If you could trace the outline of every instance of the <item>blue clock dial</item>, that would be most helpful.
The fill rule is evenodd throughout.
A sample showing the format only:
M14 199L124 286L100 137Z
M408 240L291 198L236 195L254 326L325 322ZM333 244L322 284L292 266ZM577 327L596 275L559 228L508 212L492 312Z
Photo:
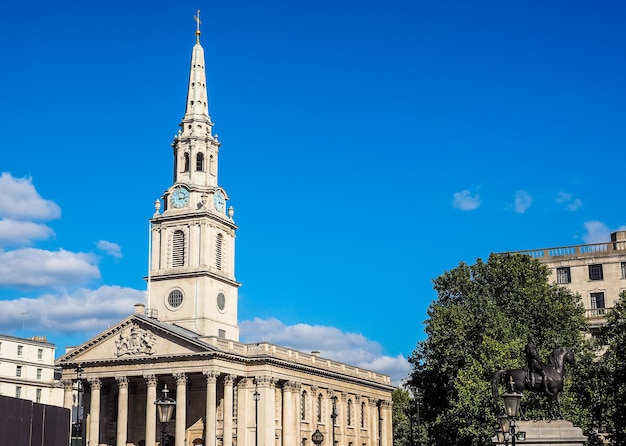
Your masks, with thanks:
M182 186L177 186L173 191L171 195L171 203L174 208L183 208L188 204L190 195L188 190Z
M214 195L214 201L215 209L219 212L223 212L225 208L225 198L222 192L221 191L217 191Z

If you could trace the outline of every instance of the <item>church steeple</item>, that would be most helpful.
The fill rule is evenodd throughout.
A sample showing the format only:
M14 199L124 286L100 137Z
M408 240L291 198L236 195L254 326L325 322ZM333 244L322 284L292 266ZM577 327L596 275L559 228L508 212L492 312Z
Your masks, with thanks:
M216 336L238 341L239 331L237 323L237 290L240 285L235 278L235 232L237 228L232 218L235 210L225 205L229 197L218 183L218 157L220 144L212 133L212 124L208 111L204 51L200 43L200 23L198 10L196 32L196 42L193 48L184 117L172 144L174 159L173 184L162 194L163 210L159 199L155 205L156 211L152 219L152 243L148 291L150 310L156 310L158 319L182 326L203 336Z

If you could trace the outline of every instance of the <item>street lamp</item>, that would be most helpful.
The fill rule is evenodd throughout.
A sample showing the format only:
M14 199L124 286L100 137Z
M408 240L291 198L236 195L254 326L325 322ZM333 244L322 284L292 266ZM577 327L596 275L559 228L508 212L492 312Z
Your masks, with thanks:
M522 397L522 393L515 391L515 384L511 376L507 386L506 391L501 395L504 402L504 406L505 410L504 414L498 417L498 420L501 427L502 437L500 436L499 431L496 432L499 443L502 439L503 444L508 445L509 443L509 439L511 439L512 446L516 446L517 435L523 434L522 432L518 432L515 421L518 416Z
M154 402L157 408L157 414L162 426L161 441L161 446L165 446L167 442L167 425L171 419L176 402L175 400L169 397L169 391L165 383L162 393L161 398Z
M318 446L324 441L324 437L322 433L319 431L319 427L317 427L311 438L313 442L316 446Z
M77 405L76 422L74 423L73 434L74 437L80 437L82 441L82 423L81 404L82 384L82 380L81 375L84 370L81 364L78 364L76 368L77 380Z
M253 394L253 398L255 402L255 446L258 446L258 403L260 399L260 394L256 389Z
M338 415L336 410L336 406L337 396L332 396L332 411L330 416L332 419L332 442L331 446L335 446L335 422Z

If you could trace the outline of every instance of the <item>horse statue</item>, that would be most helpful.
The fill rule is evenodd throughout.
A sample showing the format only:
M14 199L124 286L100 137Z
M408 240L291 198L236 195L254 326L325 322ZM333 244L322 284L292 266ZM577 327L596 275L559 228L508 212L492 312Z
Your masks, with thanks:
M499 386L504 382L509 383L513 381L511 390L522 393L525 390L544 393L548 397L550 402L548 415L550 419L563 418L560 409L560 396L563 390L563 380L565 363L574 364L575 360L573 349L566 347L558 347L549 356L543 369L546 381L544 389L541 376L537 375L535 380L528 380L528 373L527 369L520 369L500 370L494 374L492 381L492 392L495 404L497 403ZM555 403L557 407L556 418L553 411Z

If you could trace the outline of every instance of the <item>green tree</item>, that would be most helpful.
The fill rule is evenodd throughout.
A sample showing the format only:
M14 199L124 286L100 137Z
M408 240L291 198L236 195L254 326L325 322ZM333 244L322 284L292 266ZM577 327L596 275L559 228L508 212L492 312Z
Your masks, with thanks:
M426 324L426 339L419 342L409 360L413 366L411 384L420 388L423 394L421 415L428 434L427 445L490 445L497 424L496 415L499 409L492 397L491 380L496 370L524 367L523 349L529 332L534 334L544 358L557 346L583 347L583 334L586 324L580 298L565 288L550 283L548 268L529 256L517 254L492 254L486 263L479 259L471 266L464 263L434 279L434 286L439 298L429 306ZM531 408L545 403L536 396L529 395L524 398Z
M613 444L620 446L626 445L626 326L626 292L622 292L614 307L609 312L607 316L607 322L601 333L601 341L607 347L602 357L601 364L605 387L599 392L604 396L605 406L603 407L606 421L605 430L609 432Z
M392 408L393 442L394 446L411 446L410 435L411 426L409 418L410 414L411 401L409 392L407 390L400 388L396 388L392 394L393 410Z

